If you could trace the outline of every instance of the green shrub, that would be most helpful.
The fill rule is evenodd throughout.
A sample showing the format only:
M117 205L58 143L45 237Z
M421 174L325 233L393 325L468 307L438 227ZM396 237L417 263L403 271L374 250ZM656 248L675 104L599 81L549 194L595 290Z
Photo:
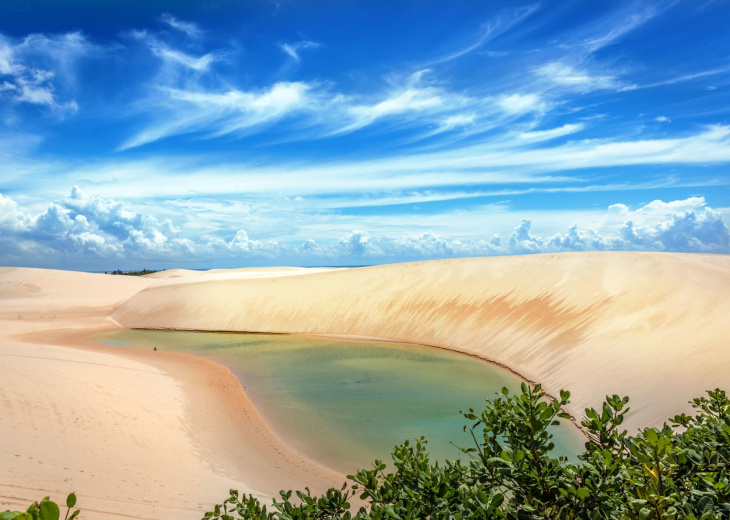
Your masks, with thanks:
M463 427L474 445L463 449L467 463L448 461L442 465L430 463L424 438L395 447L392 455L394 472L386 472L386 465L377 459L370 470L361 470L339 489L331 488L323 496L312 496L308 489L303 492L280 492L281 500L274 500L269 509L257 499L231 490L228 498L204 516L204 520L331 520L500 519L677 519L700 520L730 518L730 403L724 391L715 390L691 402L697 412L695 416L677 415L661 428L647 428L632 437L620 428L627 411L628 397L608 396L600 411L588 408L581 423L588 439L577 464L552 455L554 445L547 427L558 424L558 418L570 419L561 409L569 402L570 392L561 391L559 400L550 399L538 386L530 388L523 383L521 393L512 396L506 388L498 398L487 401L483 412L461 412L472 425ZM368 506L351 513L350 500L357 494Z
M33 503L25 512L7 511L0 513L0 520L60 520L60 507L47 496L39 502ZM67 511L65 516L65 520L74 520L80 513L79 509L71 513L71 509L76 505L76 494L70 493L66 500Z

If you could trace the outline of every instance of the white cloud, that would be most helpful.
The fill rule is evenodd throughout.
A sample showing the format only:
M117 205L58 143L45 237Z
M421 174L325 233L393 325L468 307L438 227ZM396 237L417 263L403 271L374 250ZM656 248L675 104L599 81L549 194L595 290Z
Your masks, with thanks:
M19 211L17 203L12 199L0 193L0 237L3 233L13 233L21 231L27 227L29 218Z
M633 87L625 84L614 75L598 74L593 74L585 69L580 69L563 62L557 61L545 64L535 69L535 73L539 78L547 81L554 86L582 93L590 92L600 90L624 90Z
M201 249L204 254L211 255L225 254L230 255L243 255L251 257L271 259L277 259L290 248L286 245L273 240L265 241L253 240L249 238L248 234L245 230L239 229L231 239L227 241L221 237L208 235L202 236L202 245L197 246L197 254L201 254Z
M533 221L525 218L509 233L502 236L484 228L477 234L450 237L432 230L390 235L361 230L345 232L336 240L305 237L259 239L250 237L245 228L237 227L206 233L176 225L170 220L139 212L118 201L86 194L74 186L71 196L49 204L44 211L36 215L23 212L11 198L0 195L0 262L6 264L21 260L24 264L45 265L51 257L55 266L81 259L104 267L110 262L154 262L177 266L219 263L223 261L234 265L283 263L332 264L372 263L439 258L572 251L601 250L679 251L730 253L730 231L721 213L708 207L702 197L666 202L656 200L632 210L620 203L607 208L608 218L600 228L583 228L577 225L570 226L567 232L543 236L533 231ZM509 219L515 213L501 215L500 220Z
M307 40L304 40L296 43L286 44L281 44L280 46L281 50L298 62L300 61L299 51L302 49L310 49L319 47L321 45L319 43Z
M512 94L503 96L499 101L499 105L502 109L511 114L523 114L533 112L544 112L546 109L546 103L542 101L539 95L535 94Z
M516 228L510 236L509 243L512 249L521 252L541 252L543 244L543 239L537 236L532 235L531 230L531 221L527 219L522 219L520 225Z
M202 32L197 25L191 22L186 22L178 19L171 15L167 14L163 14L160 18L163 22L167 24L171 27L178 30L183 32L189 36L195 38L201 37Z
M168 62L173 62L193 70L200 72L204 72L209 70L212 63L218 59L217 55L210 53L206 54L199 57L195 57L174 49L172 49L163 44L157 44L150 47L155 55Z
M198 73L204 73L210 71L212 64L223 59L225 53L219 51L206 53L200 56L194 56L170 45L147 31L131 31L130 35L134 38L140 41L149 48L153 55L161 59L165 66L170 67L174 67L179 66ZM171 80L178 78L174 75L167 79L163 69L162 75L164 79Z
M325 103L315 87L303 82L279 82L267 89L256 91L229 90L217 93L168 88L161 88L160 91L165 97L163 101L167 106L159 121L130 139L120 147L121 150L136 147L168 136L207 130L209 136L218 136L250 130L260 126L272 124L298 112L311 111Z
M352 105L346 108L346 112L351 119L350 123L336 131L340 132L349 132L369 125L380 119L407 113L442 112L446 101L441 97L439 89L428 87L423 88L409 88L391 93L388 98L371 105Z
M672 122L670 121L672 120L665 116L658 116L657 118L656 116L656 121L661 122Z
M440 128L443 130L448 130L459 127L471 125L476 119L476 115L472 113L468 114L459 114L447 117L440 122Z
M596 26L589 29L596 33L602 33L588 36L582 43L591 53L619 41L621 37L641 26L659 14L661 11L654 6L644 6L638 9L636 4L630 4L628 8L609 17L599 22Z
M347 96L331 90L329 85L309 82L279 82L260 89L242 90L229 87L221 90L191 86L189 80L181 87L159 85L153 92L147 104L154 122L121 145L121 150L143 145L169 136L198 132L208 137L234 134L240 135L263 130L273 124L279 124L284 135L291 129L291 139L309 139L350 133L377 123L386 124L396 122L400 126L426 127L436 125L439 132L467 127L479 118L506 121L528 112L543 111L547 105L536 96L515 94L497 99L488 98L480 99L453 93L442 87L425 84L424 76L430 71L422 70L401 79L390 79L391 87L384 92L364 97ZM476 129L484 128L480 122ZM420 138L433 135L433 131Z
M96 188L109 196L135 198L141 190L147 193L164 193L171 197L207 196L242 194L255 197L336 196L355 203L366 200L362 193L371 194L377 198L406 199L413 193L425 194L437 201L445 188L463 198L459 193L506 196L532 192L570 192L636 189L651 189L659 187L718 184L722 179L687 179L679 183L670 176L643 182L629 181L618 183L585 183L582 169L640 165L722 164L730 161L730 127L715 126L706 128L698 133L670 139L641 139L609 141L600 139L573 140L563 143L535 144L519 138L496 140L452 150L406 154L394 153L377 159L353 158L325 161L280 161L266 165L254 162L217 162L209 157L193 159L183 156L166 156L156 160L127 161L121 160L93 163L83 167L50 163L46 168L54 173L50 181L58 190L80 179L93 178L109 182ZM523 184L497 189L489 189L489 184Z
M583 130L585 126L582 122L575 124L566 124L560 127L546 130L523 132L518 134L519 139L529 142L540 142L549 140L579 132Z
M505 10L499 15L483 24L479 33L473 40L462 47L452 52L448 53L429 62L431 64L437 64L457 59L478 49L488 42L515 27L539 9L539 4L535 4L526 6L511 10Z
M25 103L44 106L59 114L78 111L78 103L70 97L75 85L75 63L79 58L87 56L97 49L81 33L75 32L56 36L48 36L41 34L31 34L22 39L13 39L0 34L0 99L5 97L14 103ZM59 96L58 90L63 90L63 95ZM66 98L63 102L59 97Z

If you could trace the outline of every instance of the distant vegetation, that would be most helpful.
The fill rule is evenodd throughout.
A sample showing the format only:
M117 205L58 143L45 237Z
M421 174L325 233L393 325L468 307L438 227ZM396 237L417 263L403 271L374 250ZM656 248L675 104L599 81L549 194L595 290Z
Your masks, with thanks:
M117 275L136 276L141 276L155 273L160 271L144 269L140 271L134 271L124 272L118 269L119 270L109 272L105 272L105 274Z
M547 427L570 417L560 410L569 402L569 392L561 391L559 401L551 400L537 385L533 390L523 383L520 395L509 395L507 388L479 414L471 410L462 414L472 425L463 427L474 446L462 449L469 463L447 462L443 465L430 464L424 438L395 447L392 455L394 472L386 473L386 464L376 459L372 468L347 477L353 482L339 489L331 488L323 496L312 496L308 488L303 492L282 491L269 509L254 497L231 490L229 498L204 515L204 520L316 520L515 519L573 519L700 520L730 518L730 402L722 390L710 391L707 397L692 400L697 416L677 415L661 428L648 428L631 437L620 428L627 410L628 397L608 396L601 410L588 409L581 423L588 436L585 452L578 456L579 464L551 455L554 445ZM350 499L357 495L368 505L351 513Z

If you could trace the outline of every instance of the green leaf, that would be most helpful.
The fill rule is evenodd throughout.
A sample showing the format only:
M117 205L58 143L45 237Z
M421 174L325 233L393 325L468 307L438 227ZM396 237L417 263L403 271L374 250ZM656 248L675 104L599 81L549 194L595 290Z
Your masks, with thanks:
M644 437L649 441L652 443L656 443L658 439L658 435L657 431L653 428L649 428L644 431Z
M576 494L580 500L585 500L589 495L590 497L590 490L584 487L580 487L576 492Z
M77 499L77 498L74 492L73 492L68 495L68 496L66 500L66 507L71 508L75 506Z
M60 510L57 504L49 500L45 500L40 503L40 509L39 520L59 520L60 516Z

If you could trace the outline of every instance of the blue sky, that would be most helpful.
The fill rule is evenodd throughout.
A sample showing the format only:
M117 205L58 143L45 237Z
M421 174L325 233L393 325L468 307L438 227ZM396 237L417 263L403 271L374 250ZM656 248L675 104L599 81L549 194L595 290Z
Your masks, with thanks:
M366 1L28 1L0 3L0 264L89 270L270 265L358 265L439 258L596 250L730 252L730 3L723 1L602 2Z

